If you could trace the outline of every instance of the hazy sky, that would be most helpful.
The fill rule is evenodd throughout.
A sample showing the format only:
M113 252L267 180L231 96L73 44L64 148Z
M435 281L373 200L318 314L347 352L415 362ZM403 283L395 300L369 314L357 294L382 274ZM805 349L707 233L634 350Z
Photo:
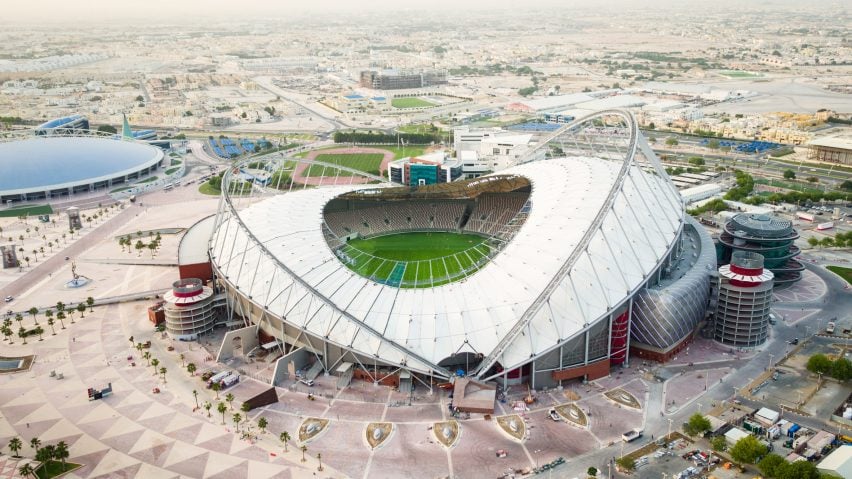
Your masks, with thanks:
M715 0L711 3L706 0L0 0L0 23L65 22L120 20L150 20L159 23L181 22L191 18L219 18L258 16L270 18L309 14L409 10L425 10L441 12L448 15L464 10L495 11L559 10L564 13L585 8L615 7L620 12L641 9L660 9L683 10L695 13L707 8L753 8L771 10L780 4L820 10L822 6L844 4L849 0Z

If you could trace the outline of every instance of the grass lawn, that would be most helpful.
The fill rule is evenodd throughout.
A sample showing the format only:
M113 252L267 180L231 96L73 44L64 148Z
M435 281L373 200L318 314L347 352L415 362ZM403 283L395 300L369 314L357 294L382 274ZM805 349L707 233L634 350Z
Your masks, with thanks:
M472 272L481 267L480 261L490 250L483 237L477 235L442 232L408 232L388 235L366 239L351 240L342 250L349 259L344 261L350 269L375 281L407 288L418 287L429 287L447 283L463 276L464 271Z
M844 279L847 283L852 284L852 268L849 268L837 266L827 266L826 268Z
M46 479L55 477L81 467L81 465L76 463L66 462L63 469L63 464L59 461L55 461L51 460L38 467L35 472L35 476L40 479Z
M809 183L803 183L791 181L784 181L775 179L759 178L755 178L755 183L760 184L784 188L796 191L801 191L807 193L823 193L822 189L816 188Z
M410 108L432 107L436 104L429 101L414 97L407 97L405 98L394 98L391 103L394 108L399 108L401 109Z
M403 148L402 147L381 145L364 145L364 147L389 151L394 154L394 160L406 157L417 156L423 155L427 147L423 146L407 146ZM324 150L338 149L347 147L346 143L337 145L315 150L314 151L322 152ZM296 158L304 158L312 151L306 151L295 155Z
M172 174L180 169L180 167L179 166L175 166L177 167L173 167L168 169L163 173L167 176Z
M221 190L210 185L209 182L203 182L199 187L198 191L203 194L215 196L219 196L221 194Z
M383 154L371 153L364 154L321 154L316 157L314 161L318 161L344 166L377 175L383 158ZM315 176L322 176L325 172L325 176L352 176L351 172L333 169L319 165L310 165L303 175L310 177Z
M158 179L158 176L151 176L149 177L144 179L136 182L135 184L142 184L152 182Z
M0 217L9 217L30 216L52 214L53 212L52 208L48 205L34 205L32 206L26 206L9 209L0 210Z
M763 75L759 73L752 72L739 70L724 70L717 72L720 74L727 77L732 78L749 78L762 77Z

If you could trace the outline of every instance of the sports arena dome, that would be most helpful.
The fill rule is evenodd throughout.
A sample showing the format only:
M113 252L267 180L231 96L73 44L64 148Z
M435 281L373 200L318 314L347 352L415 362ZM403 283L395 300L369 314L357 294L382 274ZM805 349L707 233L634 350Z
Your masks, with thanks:
M268 159L269 181L245 188L245 176L238 168L225 175L223 190L244 193L224 196L210 243L210 256L219 282L226 291L232 317L258 325L265 335L311 351L329 373L346 361L368 370L379 365L425 376L449 377L461 369L464 374L507 382L529 380L535 388L578 377L599 377L627 359L635 295L665 280L675 285L679 278L668 278L683 252L682 238L686 220L681 197L642 138L630 113L607 110L570 124L542 139L514 167L477 179L411 188L390 184L386 180L335 165L313 163L310 169L326 168L318 178L300 178L291 164L306 160ZM403 232L426 234L469 234L482 239L471 247L437 259L391 258L354 245L364 238L381 238ZM691 332L704 312L709 291L709 272L699 275L707 293L687 299L704 303L683 318L675 311L657 310L652 296L641 321L677 326L678 335L665 334L664 343L683 341L682 329ZM682 270L706 267L694 261Z
M15 137L0 143L0 198L3 202L10 201L37 200L108 188L146 175L160 167L165 155L162 150L144 143L96 136L49 136Z

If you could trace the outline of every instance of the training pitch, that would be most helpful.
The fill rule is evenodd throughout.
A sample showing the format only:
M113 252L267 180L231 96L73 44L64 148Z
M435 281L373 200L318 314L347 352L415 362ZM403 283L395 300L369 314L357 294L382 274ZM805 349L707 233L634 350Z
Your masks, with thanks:
M354 153L352 154L321 154L315 157L315 161L324 162L347 167L376 175L380 174L380 168L384 155L376 153ZM320 165L311 165L303 175L308 177L329 176L353 176L350 172L333 168L324 167Z
M394 108L399 108L401 109L410 108L432 107L436 104L423 99L414 97L407 97L405 98L394 98L391 103Z
M469 275L483 266L491 249L485 238L477 235L446 232L405 232L364 239L352 239L338 251L338 256L352 270L377 282L405 288L422 288L435 286L451 282Z

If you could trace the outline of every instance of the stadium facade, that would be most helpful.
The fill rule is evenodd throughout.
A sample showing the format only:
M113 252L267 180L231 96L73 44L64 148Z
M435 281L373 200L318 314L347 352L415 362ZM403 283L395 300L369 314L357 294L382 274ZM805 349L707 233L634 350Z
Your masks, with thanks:
M611 367L628 362L632 341L666 353L687 341L705 317L716 260L708 234L686 216L682 200L628 112L603 111L565 125L531 146L514 167L480 178L412 188L390 184L387 179L328 164L340 171L322 178L286 179L286 184L268 184L242 196L223 195L208 248L214 274L227 299L228 320L256 330L262 341L280 341L287 356L307 351L314 359L314 368L331 374L350 364L358 376L384 383L388 377L426 379L461 374L505 384L527 382L533 387L549 387L574 378L598 378L608 374ZM350 239L396 234L403 231L465 233L482 237L482 246L436 260L393 260L369 257L349 244ZM224 178L223 191L231 191L231 182L244 181L229 171ZM288 162L308 159L268 159L271 171Z

